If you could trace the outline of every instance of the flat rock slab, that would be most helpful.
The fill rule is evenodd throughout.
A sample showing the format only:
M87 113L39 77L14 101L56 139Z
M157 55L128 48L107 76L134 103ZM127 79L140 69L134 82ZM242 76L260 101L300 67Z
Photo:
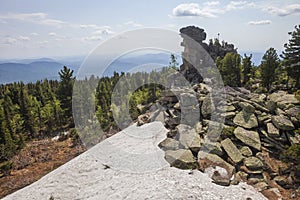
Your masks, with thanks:
M140 127L132 126L105 140L79 156L48 174L36 182L12 194L5 197L4 200L34 200L49 199L52 195L55 200L75 199L80 200L104 200L108 199L112 200L127 199L133 200L154 199L196 199L194 200L219 199L227 200L236 199L244 199L251 198L257 200L266 199L263 195L259 193L251 186L244 183L234 186L225 187L214 184L207 175L195 169L191 175L190 170L181 170L170 166L164 159L164 153L157 145L166 138L167 131L160 122L153 122Z
M232 141L228 138L222 141L221 142L222 147L223 147L227 154L232 160L235 163L240 163L244 158L239 150Z
M258 127L258 122L256 117L255 114L251 113L247 113L247 112L242 111L240 112L235 116L233 120L234 124L239 125L237 126L241 126L245 128L250 129Z
M254 131L249 131L243 128L239 127L237 127L234 131L234 135L241 141L245 144L258 150L262 149L261 148L261 143L260 138L258 133Z
M292 122L287 118L284 116L281 115L277 116L273 116L272 119L273 124L279 129L284 130L291 130L295 129L295 128Z

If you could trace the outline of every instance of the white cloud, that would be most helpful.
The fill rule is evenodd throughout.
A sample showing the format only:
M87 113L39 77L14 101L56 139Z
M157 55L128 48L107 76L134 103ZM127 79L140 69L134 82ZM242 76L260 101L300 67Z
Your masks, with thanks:
M60 20L48 18L48 14L44 13L10 13L8 14L0 15L0 20L17 20L29 22L44 25L55 26L60 27L65 24L68 24L65 22Z
M29 35L35 36L38 36L38 34L34 32Z
M54 37L58 35L54 32L51 32L47 34L52 37Z
M177 6L173 9L173 16L182 17L200 17L211 18L216 17L215 13L219 13L222 11L218 9L212 9L208 7L203 7L205 8L201 9L199 4L195 3L188 3L186 4L181 4Z
M91 28L92 29L97 29L100 27L98 25L94 24L83 24L79 25L80 28L85 29Z
M205 2L204 5L211 6L216 6L220 4L220 2L218 1L208 1L210 2Z
M17 43L17 39L15 38L10 37L6 37L5 39L4 37L3 44L9 45L12 45Z
M30 41L30 38L25 36L20 36L19 35L18 40L23 41Z
M125 22L124 25L127 25L135 27L140 27L144 25L137 23L134 21L127 21L129 22Z
M266 9L264 9L268 11L268 12L282 17L294 14L300 14L300 4L292 4L282 8L274 7L273 6L269 7Z
M73 27L78 26L83 29L88 29L101 30L108 29L108 30L112 28L109 26L101 26L94 24L81 24L79 25L72 25L75 26Z
M255 3L246 1L230 1L229 4L226 5L225 9L226 11L237 10L243 9L251 7L254 7L255 5Z
M250 25L268 25L272 23L270 20L260 20L258 21L251 21L247 23Z

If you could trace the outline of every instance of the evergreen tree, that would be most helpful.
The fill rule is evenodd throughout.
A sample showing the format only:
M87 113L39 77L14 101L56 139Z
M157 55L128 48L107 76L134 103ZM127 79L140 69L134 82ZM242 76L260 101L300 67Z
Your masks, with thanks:
M262 59L261 65L260 66L261 72L262 86L266 87L268 91L269 91L273 82L275 81L276 77L276 72L280 65L279 59L275 49L273 48L271 48L267 50Z
M60 82L59 87L57 92L58 96L59 99L61 103L61 107L63 111L64 115L65 119L66 117L67 122L70 122L72 118L72 94L73 86L75 78L73 77L73 73L74 71L64 66L62 70L59 73L60 78Z
M252 54L249 55L251 56L247 56L245 53L244 56L244 57L242 61L243 77L243 84L245 85L249 84L250 79L251 75L252 67L252 61L251 63Z
M287 33L291 36L291 38L288 43L287 43L284 45L285 49L282 56L284 60L283 59L283 63L286 68L288 76L292 78L296 81L295 86L298 90L300 87L300 25L296 26L295 25L295 30L292 32Z
M223 65L219 66L221 75L222 75L223 81L225 85L227 85L235 87L240 87L241 85L241 59L239 54L235 53L227 53L221 62L222 64ZM218 62L220 62L219 59Z

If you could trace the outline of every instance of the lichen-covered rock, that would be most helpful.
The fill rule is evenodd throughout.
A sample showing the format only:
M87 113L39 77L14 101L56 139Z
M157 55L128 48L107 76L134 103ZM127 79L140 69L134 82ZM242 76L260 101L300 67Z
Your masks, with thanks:
M267 123L267 131L269 136L272 137L280 137L280 133L278 129L271 123Z
M227 139L226 139L222 141L221 140L221 144L223 148L227 154L231 159L235 164L236 162L236 164L241 162L244 158L241 153L238 149L228 137Z
M171 138L166 138L166 139L162 141L159 145L160 148L166 151L167 150L178 150L179 148L179 143L178 141Z
M215 154L219 156L222 156L224 153L221 147L221 144L218 142L206 142L202 144L201 151L207 152L208 153Z
M246 167L252 170L258 170L263 168L263 164L261 160L255 157L249 157L244 159L244 163Z
M195 160L193 155L191 151L189 150L184 149L180 149L178 150L174 150L176 151L169 150L165 152L165 158L170 164L172 166L182 169L193 169L197 168L198 165L196 160Z
M234 117L233 122L237 125L245 128L250 129L258 127L258 122L256 117L255 114L251 113L247 113L243 111L240 112Z
M243 110L244 112L249 113L254 113L255 111L255 107L248 103L244 102L240 102L239 105Z
M275 126L279 129L289 131L287 130L291 130L295 129L294 125L293 124L289 119L282 115L278 116L278 115L276 116L272 116L272 121Z
M252 151L251 150L248 146L244 146L240 149L240 153L241 152L243 156L249 157L253 155Z
M258 150L262 149L261 148L261 143L260 138L258 133L254 131L250 131L245 129L241 127L237 127L234 131L234 134L236 137L237 138L245 144Z

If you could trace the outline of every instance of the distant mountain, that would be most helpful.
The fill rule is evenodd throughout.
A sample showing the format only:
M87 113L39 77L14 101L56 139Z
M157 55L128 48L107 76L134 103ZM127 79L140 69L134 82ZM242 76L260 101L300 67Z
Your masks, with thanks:
M0 61L0 84L22 81L25 83L34 82L38 80L49 79L59 79L58 73L62 68L65 65L74 70L74 75L76 75L84 59L83 57L74 57L70 58L61 58L56 60L49 58L9 60L4 60ZM153 63L159 64L156 66L168 66L170 59L170 54L166 53L151 53L149 54L124 56L112 62L110 66L106 69L103 75L107 76L111 76L114 71L120 72L143 71L150 71L154 68L154 65L145 66L148 69L138 67L142 65ZM101 60L99 57L99 61L96 59L96 66L101 66ZM177 60L180 64L181 60L182 59L178 58ZM134 71L133 68L137 68Z
M15 82L22 81L26 83L30 82L34 82L38 80L49 79L59 79L58 72L62 69L63 65L63 64L57 62L51 61L45 61L37 60L28 64L20 63L4 63L0 64L0 84Z

